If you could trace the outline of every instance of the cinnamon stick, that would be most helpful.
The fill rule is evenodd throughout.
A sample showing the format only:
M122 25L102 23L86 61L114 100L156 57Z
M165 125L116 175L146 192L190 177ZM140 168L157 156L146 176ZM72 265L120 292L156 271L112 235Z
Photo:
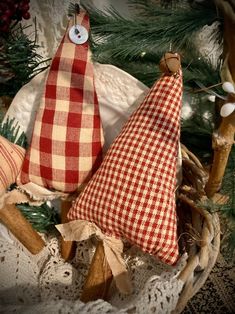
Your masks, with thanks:
M61 254L62 258L66 261L70 260L74 257L75 253L75 242L73 241L65 241L62 236L61 239ZM68 212L71 207L72 203L71 201L62 201L61 206L61 223L65 223L68 222L67 216Z
M81 296L81 301L86 302L93 301L99 299L106 299L108 294L109 288L113 278L111 270L106 259L102 242L99 242L96 248L96 250L93 258L91 264L86 280L84 285L83 292Z
M43 240L38 233L34 230L32 226L25 218L20 211L15 205L11 204L7 204L4 208L0 209L0 219L12 233L32 254L37 254L44 248L45 244Z

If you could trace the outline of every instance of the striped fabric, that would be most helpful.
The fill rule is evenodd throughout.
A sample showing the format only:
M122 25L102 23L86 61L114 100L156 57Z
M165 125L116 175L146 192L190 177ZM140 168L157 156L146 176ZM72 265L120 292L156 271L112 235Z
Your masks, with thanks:
M24 162L21 174L17 183L20 185L32 182L38 185L54 190L65 192L73 192L83 183L87 182L100 164L102 155L103 134L102 133L101 122L99 114L98 101L94 85L93 67L88 42L81 45L76 45L70 41L68 34L72 21L71 22L52 62L47 79L44 96L37 114L33 134L32 141ZM77 22L82 25L89 31L89 18L85 12L81 12L77 18Z
M0 195L2 195L10 185L16 182L16 178L20 171L24 158L25 154L25 150L21 147L8 141L8 140L1 136L0 137Z
M132 115L107 153L101 166L86 187L83 193L77 199L67 216L71 220L85 220L95 223L107 235L128 239L131 243L135 244L145 252L152 254L169 264L174 264L178 259L177 224L175 205L176 171L176 166L178 151L181 101L182 97L182 76L180 72L177 76L162 76L152 88L142 104Z

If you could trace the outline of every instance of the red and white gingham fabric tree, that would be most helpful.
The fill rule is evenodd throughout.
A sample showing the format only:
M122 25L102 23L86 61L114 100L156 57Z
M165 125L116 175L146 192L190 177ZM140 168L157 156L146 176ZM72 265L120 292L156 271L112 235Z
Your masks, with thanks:
M69 211L68 218L72 220L78 220L78 225L82 219L91 222L100 228L104 234L118 238L125 238L145 251L156 256L168 264L173 264L178 260L177 223L175 206L176 173L180 128L180 113L182 97L182 73L180 69L177 74L171 76L163 75L154 85L139 108L132 115L108 151L102 164L85 189Z
M32 141L23 164L22 170L17 182L20 185L32 182L38 185L54 190L65 192L73 192L82 184L88 181L100 164L102 157L102 151L103 137L97 97L94 85L93 67L88 42L78 45L74 44L69 38L69 31L72 24L72 20L52 61L46 83L44 96L41 102L39 110L37 114L33 134ZM89 31L89 17L83 10L77 17L77 22Z

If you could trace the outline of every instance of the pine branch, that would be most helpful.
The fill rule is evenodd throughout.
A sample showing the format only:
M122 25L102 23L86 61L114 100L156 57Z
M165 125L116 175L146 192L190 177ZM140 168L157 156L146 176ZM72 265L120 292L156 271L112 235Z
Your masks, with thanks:
M18 145L22 147L26 148L27 144L27 141L25 133L23 131L19 136L20 126L19 127L18 123L19 122L15 123L15 119L13 118L10 120L8 116L6 122L0 124L0 135L4 137L9 140L9 141Z
M120 48L120 55L122 49L126 50L130 49L130 45L136 48L136 52L133 56L137 58L142 51L156 50L163 46L169 47L171 42L173 49L180 51L187 48L196 48L194 42L194 34L200 30L206 25L209 25L218 19L216 10L207 9L207 7L201 6L196 9L192 10L190 6L186 7L181 6L175 10L164 9L158 4L150 2L142 6L142 10L130 18L123 18L115 9L110 8L103 12L95 8L85 4L85 8L90 12L92 32L94 36L99 36L99 46L106 48L112 41L114 49ZM137 7L139 2L143 3L143 1L131 1L132 5L135 3Z
M40 232L45 232L51 227L58 223L58 216L53 208L51 208L45 203L40 206L31 206L27 204L20 204L16 205L20 210L25 217L32 225L34 229ZM25 133L23 132L19 135L20 130L20 126L16 123L14 118L9 120L9 116L5 123L0 123L0 135L7 139L11 142L16 144L22 147L26 148L27 144ZM15 183L10 187L10 191L15 188Z
M16 205L27 220L32 224L33 228L39 232L44 232L48 231L48 229L59 223L59 218L54 208L49 207L46 203L44 203L40 206L31 206L27 204L18 204Z
M31 79L35 75L35 71L39 72L49 65L48 63L49 59L44 59L36 52L38 47L39 47L36 43L36 31L33 39L30 39L24 32L25 29L30 26L23 27L18 22L11 30L7 35L0 35L0 96L7 95L13 97L19 89ZM46 66L40 68L43 64ZM36 30L36 23L35 28Z
M204 5L190 6L187 1L179 2L171 9L164 9L160 3L148 2L141 0L128 0L134 12L130 18L123 18L113 7L109 8L104 12L90 5L83 3L90 16L91 26L91 47L93 54L93 59L98 62L112 64L121 68L137 78L147 85L152 86L159 73L157 65L163 53L169 49L171 44L173 50L180 52L182 56L184 79L184 85L189 88L198 88L197 81L200 81L203 86L214 85L220 82L219 72L220 66L219 59L217 66L212 65L210 61L202 57L198 49L195 45L195 36L206 24L210 24L218 18L214 4ZM209 40L215 40L214 32ZM221 88L215 88L216 92L221 92Z

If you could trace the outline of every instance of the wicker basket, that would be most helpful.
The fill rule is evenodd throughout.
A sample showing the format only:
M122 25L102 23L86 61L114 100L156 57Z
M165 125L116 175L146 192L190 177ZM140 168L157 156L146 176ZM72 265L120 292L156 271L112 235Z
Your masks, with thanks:
M201 206L198 200L205 196L204 187L207 180L207 174L198 159L182 145L182 168L183 177L182 184L178 190L177 207L178 212L179 238L180 249L182 254L187 252L188 256L184 269L181 265L173 274L179 284L177 298L171 302L169 307L165 310L164 306L160 310L157 304L161 304L161 300L155 298L157 294L161 299L168 299L164 293L164 287L168 282L157 281L158 286L151 286L153 290L149 292L152 297L153 294L153 307L144 308L146 313L178 313L182 312L188 302L197 292L202 287L209 275L216 261L220 246L220 229L219 220L217 214L211 214ZM84 304L78 299L79 293L76 286L71 286L70 280L74 282L71 265L62 261L60 257L58 242L58 237L51 242L56 244L56 246L48 246L49 250L48 262L41 265L40 273L38 273L39 281L46 283L46 286L40 286L40 290L38 290L38 278L34 278L34 284L35 288L34 299L30 295L34 293L31 286L32 280L29 269L36 274L37 268L33 258L23 253L25 252L2 240L0 247L0 261L5 262L5 277L1 279L0 290L6 293L5 300L9 300L9 297L14 298L12 293L6 289L12 281L12 287L20 287L18 280L14 279L13 263L17 279L20 272L20 277L28 287L24 287L28 297L21 305L12 301L11 305L6 306L4 313L22 313L26 309L33 312L35 308L39 311L44 311L52 313L116 313L120 313L112 302L108 303L100 300ZM121 309L121 313L143 313L142 309L136 307L136 302L142 305L147 300L142 289L136 299L130 298L130 303L123 303L125 308ZM88 256L81 254L81 245L86 248L84 252L89 251L94 253L94 246L89 247L87 242L78 246L77 251L80 252L82 263L88 267L92 256L89 252ZM52 285L58 293L57 300L50 299L47 288ZM141 253L142 264L147 265L151 258L149 255ZM41 291L44 291L44 296L49 298L46 303L37 298ZM21 289L17 289L18 297L26 293ZM82 289L83 283L80 277L79 289ZM156 267L153 272L151 276L156 277ZM114 286L110 289L109 294L112 295ZM31 306L26 303L30 298ZM9 265L12 265L10 274L9 272ZM87 267L85 272L83 271L84 276L87 272ZM67 277L70 272L71 278ZM136 259L136 252L133 251ZM154 265L157 263L154 258ZM58 277L61 281L56 281Z
M208 177L206 172L197 157L190 152L184 145L181 145L182 157L183 178L181 187L179 188L178 203L179 231L180 237L180 244L181 250L186 250L188 254L188 258L186 266L180 273L178 278L184 282L184 286L180 296L174 313L178 313L182 312L188 302L198 291L202 287L209 275L216 261L220 247L220 227L219 218L216 213L210 213L205 209L198 205L198 201L199 197L204 196L204 187Z
M204 284L212 269L216 261L219 252L220 244L220 227L218 215L203 208L202 203L208 200L204 192L205 185L208 180L208 176L202 165L196 156L189 151L184 145L181 145L182 161L181 184L177 192L177 206L178 226L179 242L180 250L182 254L186 252L188 256L185 267L180 271L177 278L184 284L179 296L178 303L172 312L177 313L182 312L188 302ZM82 299L85 302L92 301L98 298L106 296L112 275L110 269L104 269L101 260L105 259L104 253L101 242L97 247L96 253L92 261L92 264L83 290ZM156 307L151 313L157 313L162 311ZM131 313L139 313L139 310L133 309ZM160 292L165 296L164 287ZM94 279L99 272L98 280ZM101 282L100 289L96 288Z

